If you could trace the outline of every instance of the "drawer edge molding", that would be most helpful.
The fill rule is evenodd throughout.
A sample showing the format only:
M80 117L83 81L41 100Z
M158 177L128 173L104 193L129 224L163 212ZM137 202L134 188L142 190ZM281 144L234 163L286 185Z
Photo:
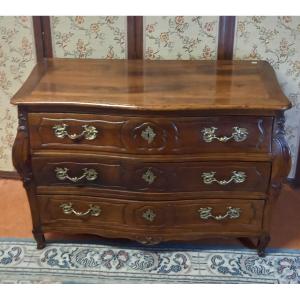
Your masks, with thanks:
M128 116L79 113L38 113L31 112L29 116L30 134L34 151L41 149L89 150L94 151L98 150L109 153L132 154L139 155L146 154L156 155L163 154L172 155L204 153L210 153L219 149L223 153L242 152L244 148L250 153L270 153L271 137L271 126L273 118L269 116L238 116L233 120L230 115L216 116L203 116L195 117L179 116L175 118L158 116L148 117L137 114ZM101 139L96 138L98 132L101 132Z
M146 202L134 200L109 199L98 197L88 197L65 195L39 195L38 200L40 204L41 218L42 224L47 225L64 224L67 226L71 225L76 228L94 226L97 228L106 227L110 224L128 230L147 230L159 233L176 232L187 229L192 228L197 231L205 231L212 232L236 230L248 231L260 230L263 216L264 202L259 200L227 199L216 199L164 201L152 201Z
M271 166L269 162L217 162L211 161L189 162L161 162L145 161L138 159L132 160L103 157L96 159L84 157L79 155L71 159L65 155L61 155L56 157L33 157L32 163L33 171L37 186L66 186L71 185L82 188L93 186L102 189L113 189L122 191L126 190L136 192L143 192L147 193L160 192L160 193L171 192L223 191L226 192L231 191L266 192L268 188Z

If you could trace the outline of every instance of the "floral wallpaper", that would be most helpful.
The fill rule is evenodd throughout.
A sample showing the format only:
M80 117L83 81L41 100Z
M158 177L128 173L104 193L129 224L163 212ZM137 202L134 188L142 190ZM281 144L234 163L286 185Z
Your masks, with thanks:
M212 60L216 59L217 55L218 17L190 16L148 16L144 18L144 58L149 60L158 59L195 59Z
M82 16L68 17L56 16L51 18L51 27L52 37L53 55L56 57L79 58L91 58L114 59L123 59L127 58L127 24L126 17L114 16Z
M292 157L292 169L289 175L290 179L294 177L298 150L300 126L300 33L300 16L294 17L290 16L272 17L257 16L253 17L237 17L236 28L236 33L234 55L234 59L240 59L259 60L263 59L269 61L275 70L279 82L285 94L291 101L293 108L286 112L286 137L291 149Z
M10 105L10 99L21 86L28 76L36 62L35 51L35 47L33 33L32 18L25 16L20 17L6 16L5 17L1 16L0 19L0 99L1 103L0 108L0 170L11 171L14 169L12 164L11 155L11 150L16 133L17 123L17 111L15 106Z
M286 113L286 137L291 148L293 165L289 177L294 177L298 149L300 128L300 17L271 17L258 16L254 17L237 17L234 59L266 59L272 64L283 90L293 104L293 108ZM16 108L9 104L10 99L26 79L36 62L32 22L32 17L0 17L0 98L1 102L0 111L0 170L12 171L11 148L14 140L17 124ZM190 16L148 17L144 18L144 59L217 59L218 17ZM54 56L63 57L123 59L127 57L127 38L126 17L107 16L93 17L51 17L52 39Z

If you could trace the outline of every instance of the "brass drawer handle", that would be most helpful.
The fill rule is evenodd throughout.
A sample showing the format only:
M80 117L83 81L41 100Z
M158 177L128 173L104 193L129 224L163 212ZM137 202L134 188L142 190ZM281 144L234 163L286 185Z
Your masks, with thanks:
M151 184L155 181L156 177L154 173L150 170L152 169L150 168L142 175L142 179L150 185Z
M236 219L240 217L241 209L239 208L234 208L229 206L227 209L226 213L223 215L213 215L212 212L212 208L210 207L201 208L198 210L200 218L206 220L210 218L211 218L218 221L226 219L226 218L231 219Z
M202 173L203 182L206 184L213 184L211 183L216 182L220 185L227 185L232 182L236 184L241 183L242 183L246 180L247 176L246 176L245 172L239 171L232 171L232 175L233 174L229 180L218 180L213 176L217 173L212 171L213 172L206 172Z
M152 142L154 139L156 135L156 134L153 129L149 126L147 126L141 133L141 137L148 142L148 144L152 143Z
M150 222L153 222L155 220L156 216L155 212L153 210L149 209L148 209L145 211L144 212L142 216L144 219Z
M57 179L62 181L67 179L68 180L75 183L85 178L89 181L93 181L97 179L98 175L98 173L93 169L88 169L86 168L82 169L83 173L80 177L69 177L69 175L67 173L69 169L67 168L61 168L57 167L55 170L56 176Z
M94 140L96 137L98 132L96 128L94 126L88 125L82 125L83 131L79 134L69 134L67 131L67 129L68 125L64 124L60 124L62 125L57 125L53 126L55 136L62 139L66 137L66 136L72 140L78 140L82 138L84 138L87 140Z
M212 140L216 139L221 142L226 142L232 139L237 142L241 142L247 139L248 135L248 132L246 128L242 128L235 126L236 127L232 127L233 131L232 135L228 137L227 136L217 137L215 134L215 133L218 128L215 127L205 128L202 130L203 136L204 141L208 143L214 141Z
M101 214L101 208L98 206L91 204L89 206L90 208L85 212L79 212L75 210L74 211L73 204L71 203L64 203L60 205L61 209L62 207L63 213L68 215L73 214L77 216L85 216L89 215L97 217L98 216Z

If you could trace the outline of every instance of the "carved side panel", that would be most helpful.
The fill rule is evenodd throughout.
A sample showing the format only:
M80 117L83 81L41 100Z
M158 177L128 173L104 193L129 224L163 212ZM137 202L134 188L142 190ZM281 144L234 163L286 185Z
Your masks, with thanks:
M270 229L271 219L272 213L273 203L278 197L282 188L282 184L287 176L290 170L291 166L291 157L289 148L284 136L284 128L285 120L284 116L281 112L275 119L273 128L272 149L273 160L272 165L272 171L268 196L266 200L266 204L264 210L264 215L262 227L263 227L263 231L260 238L258 242L258 251L259 255L263 256L265 248L270 239Z
M270 198L276 199L278 196L282 186L283 181L285 180L289 173L291 166L291 157L290 150L284 136L284 129L285 119L283 114L281 114L275 119L274 126L274 130L272 142L273 163L272 170L271 183Z
M29 141L27 123L27 114L24 108L20 107L18 109L19 126L18 126L16 138L12 150L13 164L15 168L18 172L23 180L24 186L27 190L28 185L32 178L31 166L30 161L30 156Z
M33 227L33 234L36 240L37 244L37 248L40 249L45 246L45 241L43 233L41 228L40 221L38 202L36 201L35 188L32 172L31 165L30 149L27 118L27 114L26 109L22 107L18 107L18 112L19 124L15 141L12 150L13 164L16 169L21 177L24 187L26 190L28 198L31 211Z

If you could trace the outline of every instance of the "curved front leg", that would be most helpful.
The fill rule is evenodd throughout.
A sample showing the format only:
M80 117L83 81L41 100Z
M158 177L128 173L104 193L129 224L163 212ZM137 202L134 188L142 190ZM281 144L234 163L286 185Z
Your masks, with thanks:
M258 239L257 248L257 252L260 257L265 257L265 250L270 241L270 235L268 234L264 234Z
M17 131L17 135L13 146L12 153L13 164L15 168L19 174L23 182L23 185L26 190L29 202L32 217L33 227L33 235L37 243L37 248L41 249L45 247L45 239L41 227L39 212L38 202L35 195L35 186L32 175L30 154L29 141L28 129L27 122L27 114L26 109L20 106L18 110L19 125Z
M259 256L265 256L265 249L268 244L270 240L270 226L271 222L272 210L274 203L278 197L282 188L282 184L285 179L288 175L291 167L291 159L290 150L284 136L284 127L285 119L283 113L281 113L274 119L274 125L272 143L272 151L273 155L272 164L272 171L269 190L264 209L264 216L262 229L262 233L258 240L257 249Z

